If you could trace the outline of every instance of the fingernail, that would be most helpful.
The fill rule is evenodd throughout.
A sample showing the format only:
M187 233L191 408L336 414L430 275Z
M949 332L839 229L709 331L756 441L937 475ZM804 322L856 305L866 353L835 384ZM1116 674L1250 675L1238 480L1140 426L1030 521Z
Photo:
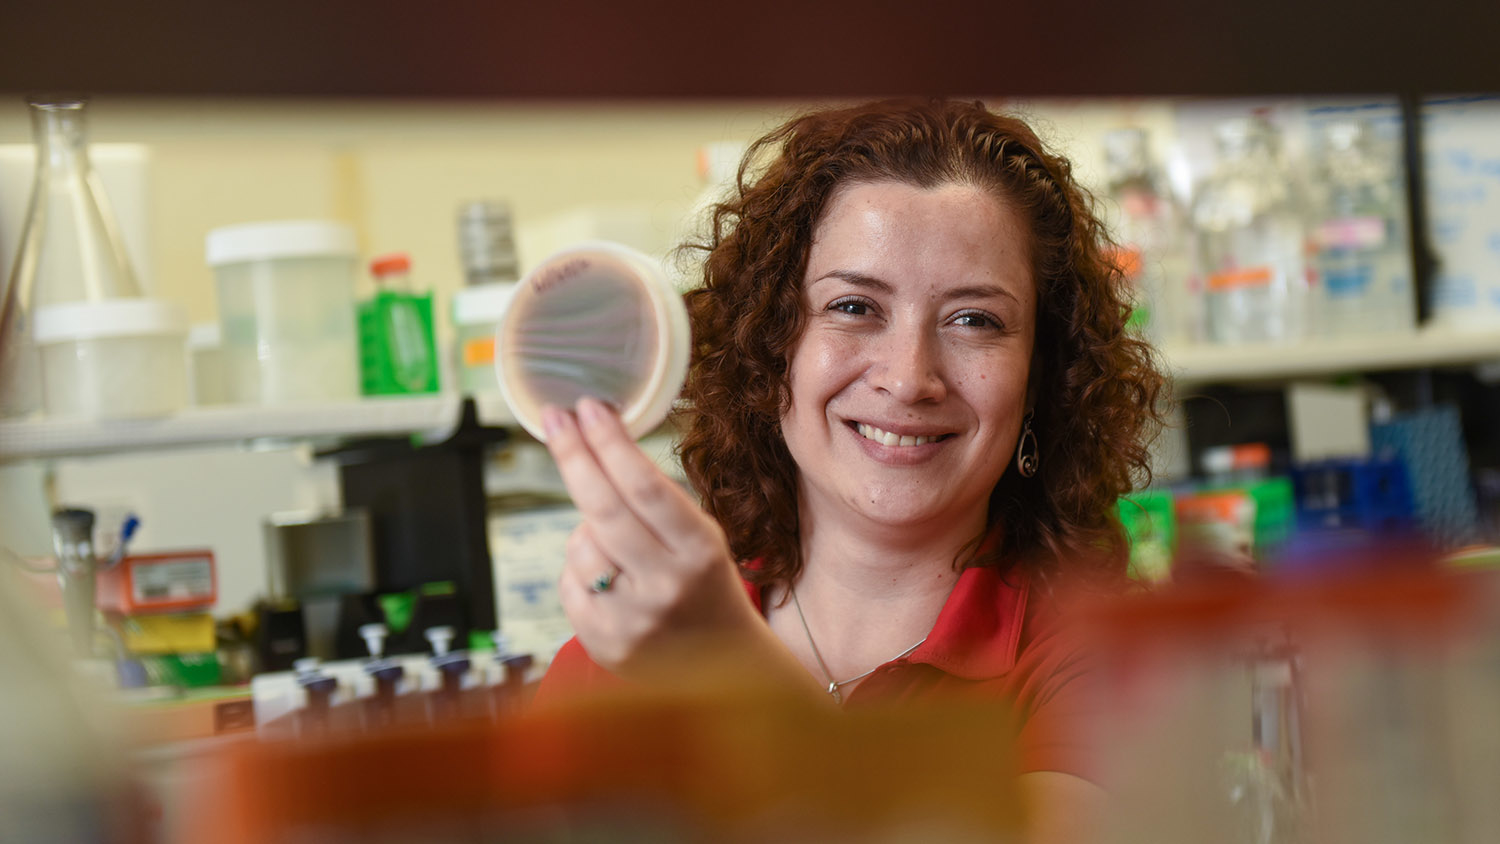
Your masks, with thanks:
M560 431L565 423L565 415L563 410L551 405L544 405L541 410L541 420L544 433L550 438Z

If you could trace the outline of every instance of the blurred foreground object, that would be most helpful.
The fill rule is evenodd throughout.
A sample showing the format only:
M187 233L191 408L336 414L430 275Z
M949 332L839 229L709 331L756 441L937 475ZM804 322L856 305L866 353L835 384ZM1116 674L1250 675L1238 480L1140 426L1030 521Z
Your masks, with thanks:
M56 648L56 637L28 603L18 599L13 571L0 571L0 719L0 841L32 844L145 841L139 815L131 812L130 793L118 756L74 695L67 655Z
M1115 801L1104 839L1111 842L1481 842L1500 836L1500 815L1492 796L1500 782L1500 736L1493 715L1500 707L1500 627L1492 619L1500 585L1493 576L1442 571L1429 555L1387 544L1341 553L1362 558L1321 568L1347 576L1202 580L1110 606L1098 616L1100 641L1112 657L1106 783Z
M350 841L829 841L1013 841L1019 824L1008 723L993 704L839 712L800 698L729 687L692 696L620 695L508 718L449 721L427 729L405 725L360 734L331 731L318 740L243 742L226 753L191 801L198 822L188 839L225 842Z

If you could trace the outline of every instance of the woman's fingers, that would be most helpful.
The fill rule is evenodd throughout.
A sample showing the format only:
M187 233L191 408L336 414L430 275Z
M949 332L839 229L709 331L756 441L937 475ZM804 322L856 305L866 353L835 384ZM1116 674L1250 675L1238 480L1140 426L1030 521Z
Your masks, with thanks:
M597 458L597 463L622 500L651 533L667 548L677 550L690 546L705 528L705 516L695 502L644 453L629 435L613 410L597 400L585 397L577 405L578 420L589 449Z
M599 543L608 548L616 565L629 570L633 561L664 558L667 552L659 537L644 524L613 483L588 443L574 416L551 406L543 409L543 420L548 436L548 445L575 506L596 532Z
M577 527L567 539L565 566L575 572L577 580L593 594L602 594L614 591L626 581L623 572L593 537L587 522Z

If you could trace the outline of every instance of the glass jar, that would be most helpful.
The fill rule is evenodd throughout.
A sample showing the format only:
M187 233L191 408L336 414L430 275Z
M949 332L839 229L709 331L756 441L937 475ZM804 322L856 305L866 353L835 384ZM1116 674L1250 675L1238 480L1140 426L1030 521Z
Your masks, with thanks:
M1208 340L1222 344L1297 342L1305 336L1308 318L1310 274L1305 256L1306 240L1303 208L1286 167L1280 162L1278 130L1263 118L1255 116L1227 121L1218 127L1217 136L1220 164L1200 187L1191 213L1196 236L1199 267L1205 282Z

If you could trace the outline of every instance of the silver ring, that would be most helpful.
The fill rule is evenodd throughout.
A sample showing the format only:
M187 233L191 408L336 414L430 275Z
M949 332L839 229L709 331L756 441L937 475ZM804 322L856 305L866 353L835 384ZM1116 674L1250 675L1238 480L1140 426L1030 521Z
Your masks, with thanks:
M610 591L620 571L615 568L610 568L596 577L592 582L590 587L593 592L597 594L602 594Z

